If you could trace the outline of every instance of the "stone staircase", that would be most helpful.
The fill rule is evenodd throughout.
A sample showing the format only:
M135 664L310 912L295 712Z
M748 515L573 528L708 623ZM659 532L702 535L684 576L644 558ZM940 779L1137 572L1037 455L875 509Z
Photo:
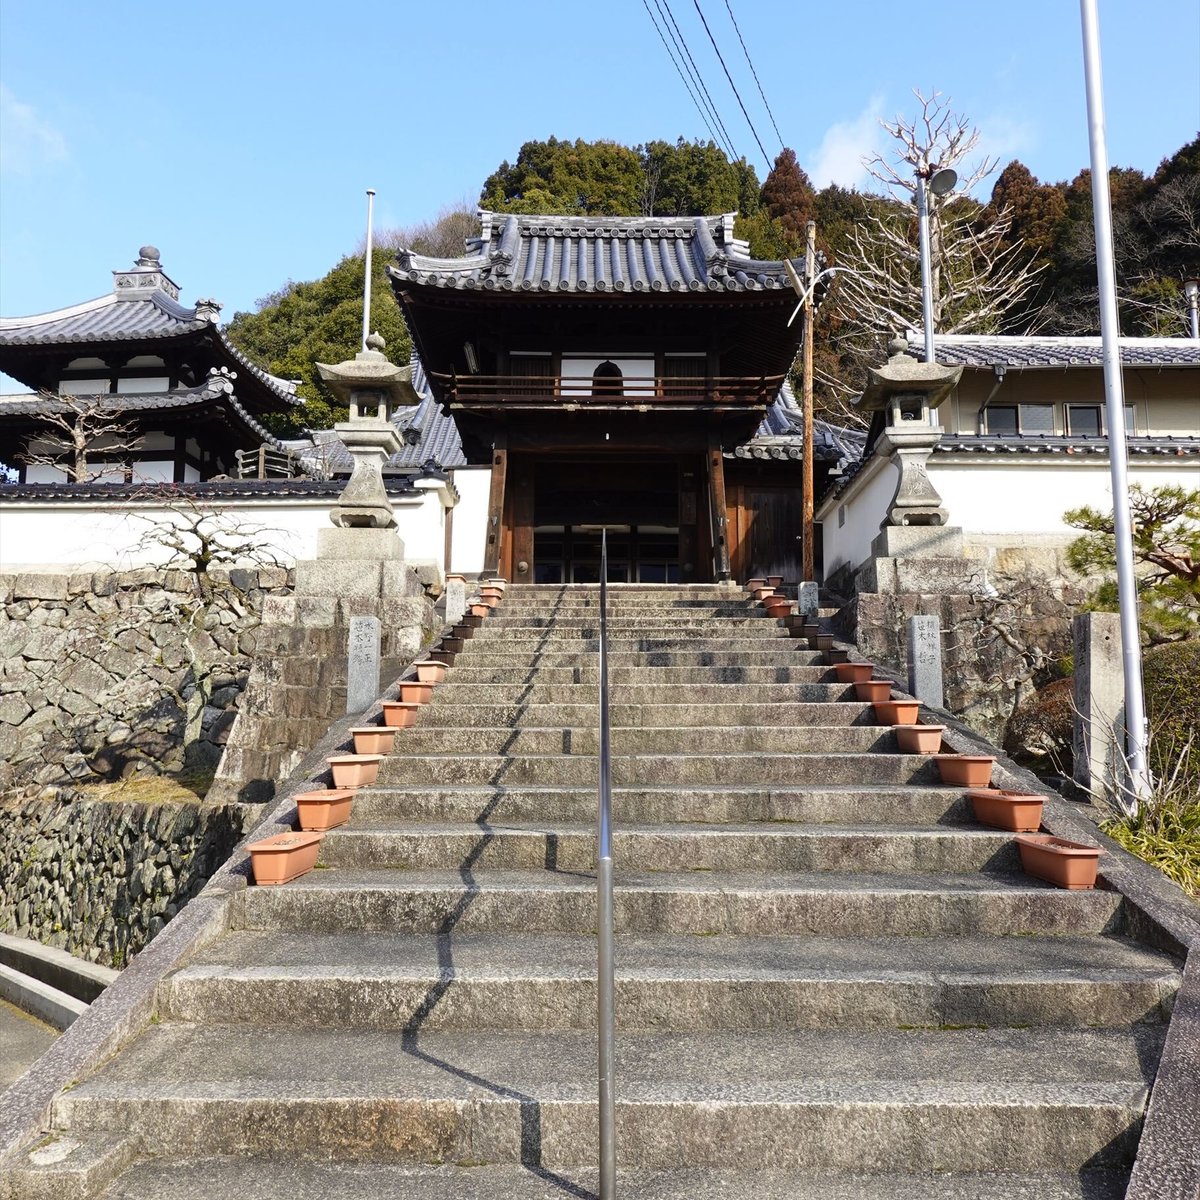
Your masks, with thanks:
M621 1196L643 1200L994 1200L1105 1200L1122 1196L1180 971L1172 959L1126 939L1119 895L1055 891L1018 873L1011 836L972 825L961 790L940 785L928 758L897 754L892 736L820 660L731 586L610 589L618 1005L618 1152ZM102 1194L115 1200L158 1200L185 1195L301 1200L589 1197L596 1187L595 886L597 588L514 588L466 647L415 728L401 731L376 785L358 795L351 823L325 836L318 870L283 888L249 888L237 897L233 929L163 981L156 1021L106 1067L56 1100L55 1122L92 1155L94 1182L135 1158ZM50 1168L17 1181L17 1196L71 1195Z

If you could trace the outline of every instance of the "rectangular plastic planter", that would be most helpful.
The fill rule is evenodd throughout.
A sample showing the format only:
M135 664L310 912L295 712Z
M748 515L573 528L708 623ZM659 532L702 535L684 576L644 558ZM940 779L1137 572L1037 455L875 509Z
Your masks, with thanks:
M389 754L393 747L396 729L387 725L374 725L351 729L355 755Z
M447 669L445 664L429 660L416 663L417 678L419 682L435 684L444 681Z
M268 886L284 884L307 872L315 865L323 832L289 832L275 835L249 844L254 882L259 885Z
M302 831L325 831L343 824L350 816L355 789L342 788L300 793L295 796L299 824Z
M977 822L995 828L1022 833L1036 833L1040 827L1044 800L1043 796L989 788L969 789L966 795L972 804L974 816Z
M941 749L942 737L946 727L939 725L897 724L893 729L897 742L900 753L937 754Z
M853 683L866 682L870 680L873 672L873 664L868 662L841 662L833 665L833 669L839 682L846 683Z
M383 703L383 717L385 726L395 729L413 727L416 723L420 703L395 701Z
M399 686L400 697L401 701L418 705L428 703L432 696L435 685L431 683L411 682L402 682Z
M351 754L331 756L326 759L330 767L335 788L357 788L375 783L384 754Z
M957 754L939 754L934 757L943 783L974 788L985 788L989 786L995 759L989 756L977 756Z
M1074 842L1047 834L1019 834L1016 838L1023 870L1028 874L1069 890L1086 890L1095 886L1101 848Z
M873 706L876 722L885 725L916 725L919 709L919 702L915 700L885 700L873 702Z
M858 700L875 703L889 699L893 684L889 681L868 679L854 684Z

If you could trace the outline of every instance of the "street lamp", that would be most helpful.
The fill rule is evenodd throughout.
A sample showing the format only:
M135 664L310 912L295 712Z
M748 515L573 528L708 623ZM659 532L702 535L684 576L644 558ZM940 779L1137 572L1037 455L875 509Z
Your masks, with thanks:
M937 170L932 166L916 170L918 209L923 319L926 363L935 361L933 311L931 288L931 270L926 185L939 198L947 194L956 186L958 179L956 172L949 168Z
M1200 340L1200 279L1192 278L1185 281L1183 287L1189 310L1190 324L1190 337L1195 340Z

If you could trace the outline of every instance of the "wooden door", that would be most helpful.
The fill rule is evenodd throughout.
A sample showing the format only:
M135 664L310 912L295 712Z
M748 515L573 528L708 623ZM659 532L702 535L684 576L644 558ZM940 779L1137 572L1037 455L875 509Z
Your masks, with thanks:
M801 541L802 515L800 490L793 487L750 484L730 485L728 489L728 522L731 541L731 567L734 579L740 582L752 576L782 575L787 582L799 582L802 570Z

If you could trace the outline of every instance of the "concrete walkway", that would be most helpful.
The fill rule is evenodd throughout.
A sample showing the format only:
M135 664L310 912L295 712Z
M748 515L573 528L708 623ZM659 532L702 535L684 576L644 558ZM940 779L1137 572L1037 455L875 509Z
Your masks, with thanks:
M28 1015L6 1001L0 1000L0 1088L6 1088L23 1075L36 1059L40 1057L58 1036L58 1031Z

